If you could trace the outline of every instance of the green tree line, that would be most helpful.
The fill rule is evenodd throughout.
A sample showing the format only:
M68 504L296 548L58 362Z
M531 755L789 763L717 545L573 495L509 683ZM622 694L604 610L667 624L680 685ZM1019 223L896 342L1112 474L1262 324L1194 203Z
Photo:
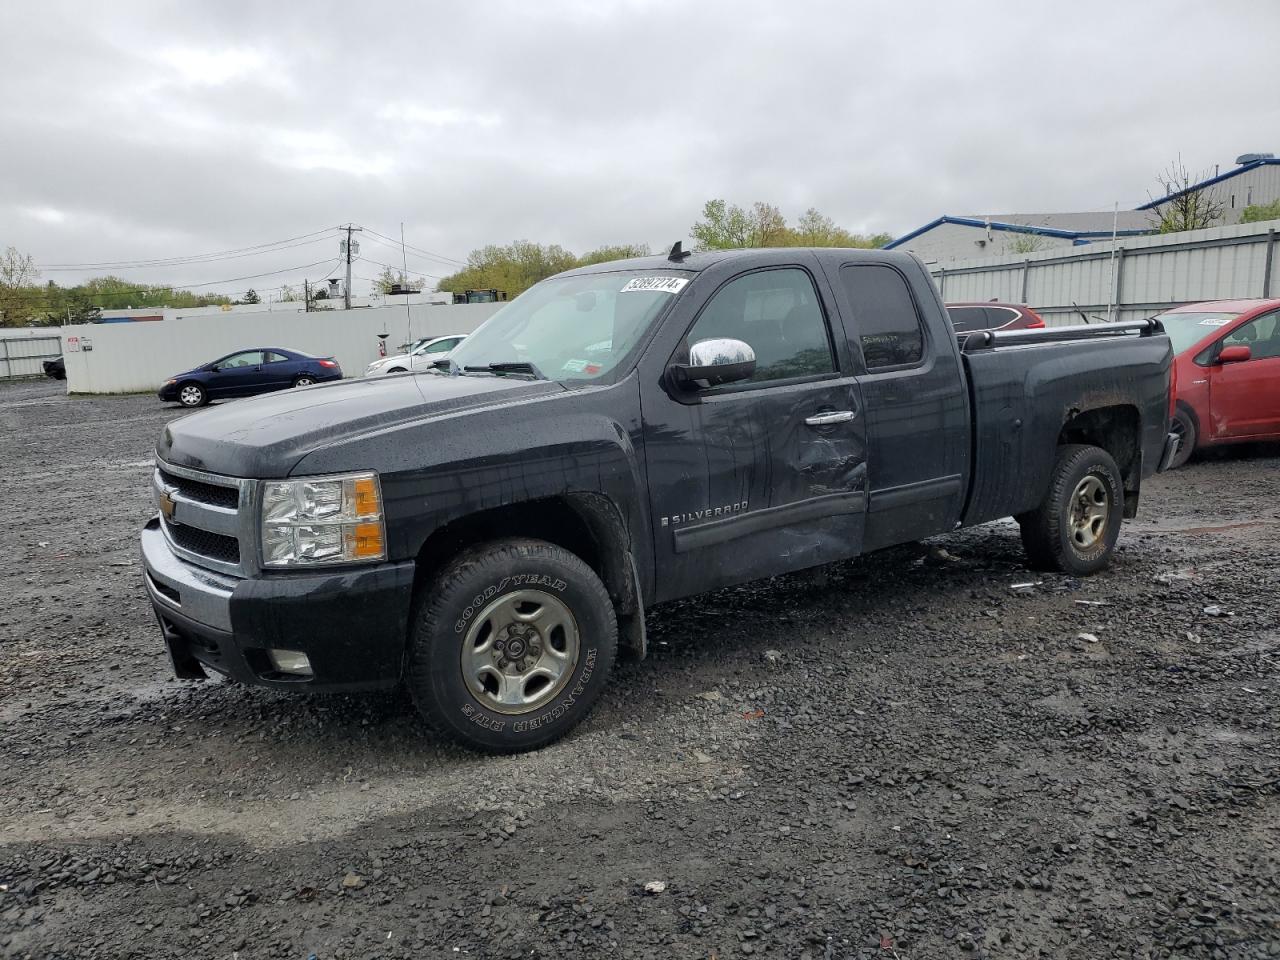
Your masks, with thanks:
M63 324L92 322L100 317L103 311L127 308L193 307L234 302L224 294L200 294L159 284L140 284L112 276L94 278L72 286L63 286L51 281L41 284L39 272L30 256L9 247L0 255L0 326L55 326Z
M893 239L889 233L862 235L839 226L812 207L790 225L778 207L758 201L746 209L715 198L704 205L701 218L689 229L698 250L777 246L851 247L866 248L882 247ZM465 268L438 281L438 290L459 293L469 290L498 289L513 297L544 278L575 267L650 254L646 245L630 244L602 247L578 256L558 245L544 245L524 240L507 245L489 245L471 252Z
M0 257L0 325L54 325L95 321L103 311L126 308L183 308L239 302L259 303L258 294L250 289L240 302L220 293L199 294L161 284L142 284L111 276L95 278L73 286L43 283L32 258L10 247ZM790 224L777 206L758 201L746 209L715 198L704 205L701 218L689 230L699 250L773 246L881 247L892 239L889 234L860 235L839 226L812 207ZM644 244L607 245L578 255L558 245L521 240L505 245L487 245L471 252L464 268L438 281L437 289L449 292L497 289L512 297L551 275L576 267L651 254ZM374 288L386 294L395 282L419 288L421 281L410 281L401 273L387 267L374 282ZM298 299L298 294L286 286L279 299Z

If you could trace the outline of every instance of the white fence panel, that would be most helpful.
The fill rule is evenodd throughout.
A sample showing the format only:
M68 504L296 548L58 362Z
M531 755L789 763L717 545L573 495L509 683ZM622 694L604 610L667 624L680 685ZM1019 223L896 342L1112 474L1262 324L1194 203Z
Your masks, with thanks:
M55 359L62 353L57 330L48 329L28 330L4 330L0 337L0 379L9 379L44 376L43 361Z
M222 314L202 315L160 321L79 325L62 328L69 393L117 393L154 391L167 378L240 349L259 347L280 347L337 359L347 377L359 376L378 355L378 334L387 333L387 350L392 353L399 344L421 337L471 332L503 305L496 303L431 306L420 305L288 313Z

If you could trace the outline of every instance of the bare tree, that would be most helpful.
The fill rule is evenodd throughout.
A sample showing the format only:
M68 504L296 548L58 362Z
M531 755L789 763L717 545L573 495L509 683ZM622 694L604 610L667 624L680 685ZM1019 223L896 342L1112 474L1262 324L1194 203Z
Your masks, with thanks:
M9 246L0 256L0 325L16 326L28 319L35 297L39 294L33 284L40 275L31 256L20 253L16 248Z
M1154 204L1152 225L1161 233L1168 233L1205 228L1220 223L1224 210L1224 205L1211 187L1193 189L1194 185L1208 179L1208 171L1193 176L1183 163L1180 155L1156 179L1164 193L1164 197L1150 197Z

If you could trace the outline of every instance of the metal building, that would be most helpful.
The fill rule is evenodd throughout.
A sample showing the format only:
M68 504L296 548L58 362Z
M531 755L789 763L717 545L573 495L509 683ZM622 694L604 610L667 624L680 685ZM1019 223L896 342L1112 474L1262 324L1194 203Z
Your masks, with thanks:
M1113 226L1119 238L1153 233L1156 217L1145 211L1100 212L955 216L945 215L887 244L886 249L900 249L916 254L927 263L995 256L1024 254L1112 239Z
M945 215L892 241L886 248L908 250L931 264L984 257L1020 255L1111 240L1114 225L1117 239L1156 233L1162 212L1179 197L1192 192L1204 192L1223 212L1215 225L1239 224L1245 208L1280 201L1280 159L1269 153L1251 153L1238 156L1235 167L1131 210L1071 213L1007 214L955 216Z
M1255 154L1243 154L1237 158L1237 166L1233 169L1206 179L1187 188L1139 207L1138 211L1148 211L1157 217L1170 202L1187 193L1203 191L1222 207L1221 225L1240 224L1244 209L1250 206L1268 205L1280 199L1280 161L1271 154Z

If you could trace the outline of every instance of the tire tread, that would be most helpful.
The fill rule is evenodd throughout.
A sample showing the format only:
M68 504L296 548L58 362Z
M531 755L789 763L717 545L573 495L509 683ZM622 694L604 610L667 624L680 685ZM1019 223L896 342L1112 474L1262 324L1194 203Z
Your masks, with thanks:
M605 654L601 659L612 667L617 651L617 622L607 590L590 566L573 553L548 541L522 537L484 542L465 549L447 565L434 581L420 590L411 613L411 632L407 676L412 697L421 715L432 730L463 746L496 754L512 754L540 748L557 741L574 729L591 714L595 701L591 701L577 721L530 743L492 744L464 737L446 717L443 704L431 695L431 646L442 618L448 619L447 600L454 589L483 573L487 566L540 557L550 559L574 569L580 587L595 595L593 599L607 611L605 635L598 642Z

